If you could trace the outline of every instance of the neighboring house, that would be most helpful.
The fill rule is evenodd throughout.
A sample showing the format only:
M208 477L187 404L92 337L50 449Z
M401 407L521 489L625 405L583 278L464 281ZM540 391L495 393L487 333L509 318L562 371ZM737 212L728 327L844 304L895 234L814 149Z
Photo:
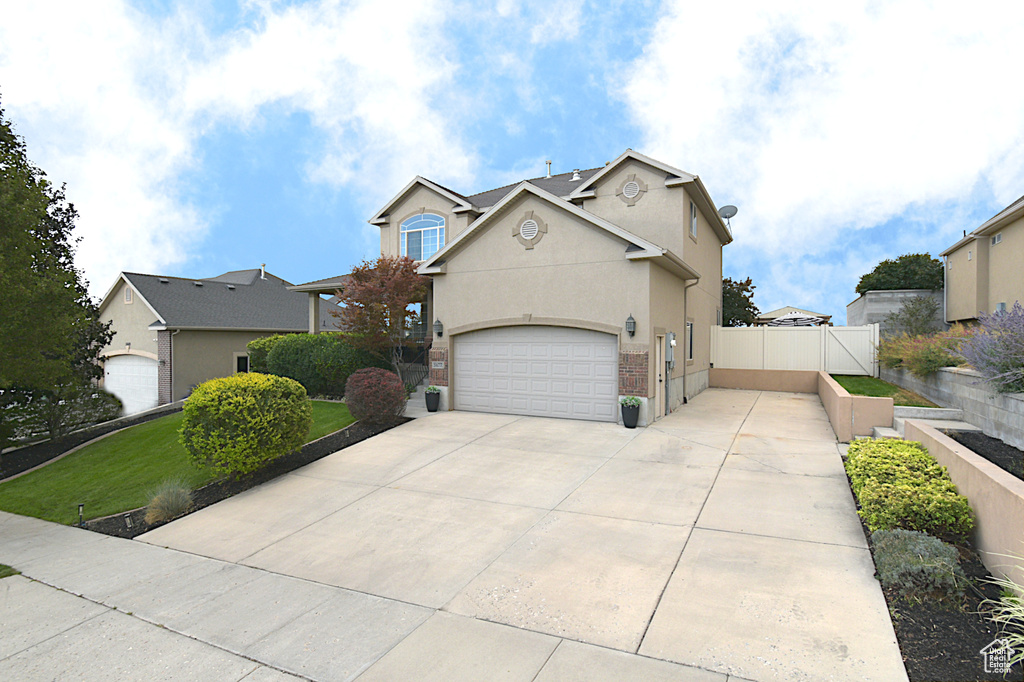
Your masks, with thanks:
M217 277L197 280L135 273L121 273L100 304L100 319L110 323L115 334L110 344L101 354L104 364L103 387L122 400L127 415L187 397L194 386L206 380L248 370L247 342L269 334L308 331L308 304L306 295L287 290L289 283L260 269L227 272ZM325 302L318 311L319 330L337 330L337 320L328 313L337 307Z
M827 315L806 310L790 306L786 306L760 315L755 321L755 326L764 326L776 319L780 317L794 313L809 317L822 319L821 325L831 325L831 315Z
M899 312L906 301L918 298L933 298L937 300L939 305L934 322L935 329L944 329L948 328L943 319L942 310L943 290L911 289L902 289L900 290L874 290L866 292L847 305L847 326L859 326L878 323L882 334L889 332L886 321L890 314Z
M418 176L369 220L380 229L383 255L406 255L420 262L419 271L433 281L422 311L430 348L430 382L442 388L442 405L452 409L611 421L618 421L620 396L641 397L641 424L660 418L709 385L710 329L721 320L722 247L733 239L700 178L630 150L603 167L532 179L467 197Z
M942 253L945 263L945 318L948 323L976 321L980 312L991 313L1012 307L1015 301L1024 301L1024 278L1020 275L1024 265L1024 195L999 213Z

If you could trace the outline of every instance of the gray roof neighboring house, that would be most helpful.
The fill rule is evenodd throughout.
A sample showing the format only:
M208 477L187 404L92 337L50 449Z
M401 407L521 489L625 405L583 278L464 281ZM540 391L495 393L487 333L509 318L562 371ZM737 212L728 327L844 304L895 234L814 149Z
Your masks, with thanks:
M227 272L216 277L203 279L191 279L135 273L121 273L123 277L158 317L150 326L154 329L202 329L301 332L308 330L308 294L288 290L290 283L268 273L261 279L261 269ZM330 314L330 310L340 310L337 305L321 300L320 330L339 330L339 321Z

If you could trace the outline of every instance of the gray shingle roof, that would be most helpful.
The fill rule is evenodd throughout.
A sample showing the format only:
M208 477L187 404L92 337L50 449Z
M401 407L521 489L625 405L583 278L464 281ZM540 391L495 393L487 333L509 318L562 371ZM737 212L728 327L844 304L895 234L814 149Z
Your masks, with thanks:
M197 328L303 332L308 329L308 297L305 293L289 291L286 287L291 284L267 272L266 279L260 279L260 269L229 272L217 277L198 280L134 273L122 273L139 293L157 312L169 328ZM338 322L328 311L339 308L326 301L321 301L321 330L338 330Z
M526 180L528 182L558 197L563 197L567 196L603 168L594 168L580 171L580 180L572 181L573 172L556 175L549 178L544 176ZM488 208L497 203L516 187L522 181L499 188L490 190L466 197L468 201L478 208Z

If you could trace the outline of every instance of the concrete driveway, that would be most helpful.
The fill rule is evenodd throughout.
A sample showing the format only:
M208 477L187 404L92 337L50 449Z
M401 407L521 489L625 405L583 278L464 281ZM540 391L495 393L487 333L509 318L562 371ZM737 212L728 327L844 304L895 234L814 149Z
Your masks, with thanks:
M712 389L650 428L631 430L608 424L457 412L441 413L406 424L129 542L7 515L0 516L0 540L0 562L16 565L29 577L84 597L83 613L116 607L119 611L89 618L132 617L180 635L252 670L231 679L269 679L287 672L312 679L705 680L906 680L893 631L844 475L835 437L817 396ZM41 641L8 658L0 648L0 678L9 676ZM0 624L4 619L2 595L12 578L0 581ZM54 554L53 543L69 546Z

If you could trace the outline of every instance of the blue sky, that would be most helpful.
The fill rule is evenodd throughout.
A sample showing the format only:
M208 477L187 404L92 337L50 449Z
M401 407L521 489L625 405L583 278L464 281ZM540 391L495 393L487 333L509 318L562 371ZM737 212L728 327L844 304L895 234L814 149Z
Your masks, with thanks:
M789 304L833 315L841 324L859 277L881 260L910 252L939 252L1024 193L1024 88L1018 87L1024 56L1024 5L1018 2L932 2L901 0L886 3L572 1L414 2L92 0L7 6L0 30L0 102L26 140L32 160L67 188L81 215L79 261L95 295L104 293L120 270L201 278L266 263L269 271L296 283L342 273L380 250L376 230L365 222L417 173L467 194L543 174L547 158L557 172L598 166L631 148L701 176L717 204L740 207L732 223L736 241L725 249L725 276L755 280L755 301L763 311Z

